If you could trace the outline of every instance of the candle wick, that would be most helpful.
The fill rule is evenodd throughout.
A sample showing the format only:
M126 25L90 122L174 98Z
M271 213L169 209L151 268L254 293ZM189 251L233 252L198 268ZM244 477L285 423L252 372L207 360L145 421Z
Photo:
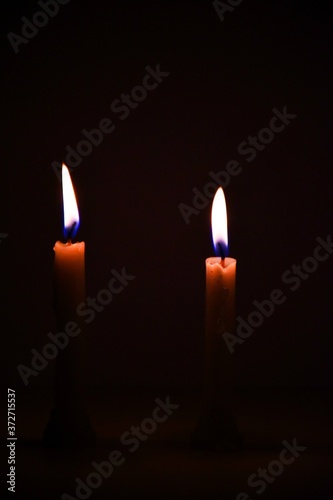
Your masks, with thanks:
M225 254L224 247L222 243L220 242L218 242L217 245L219 250L219 254L221 258L221 260L225 261L224 260L226 255Z
M224 245L220 242L218 242L217 245L219 255L221 258L221 262L220 262L222 267L225 267L225 259L226 255L225 254L225 250Z
M77 223L78 222L74 221L70 228L68 232L68 241L71 242L72 236L75 234L74 231L77 224Z

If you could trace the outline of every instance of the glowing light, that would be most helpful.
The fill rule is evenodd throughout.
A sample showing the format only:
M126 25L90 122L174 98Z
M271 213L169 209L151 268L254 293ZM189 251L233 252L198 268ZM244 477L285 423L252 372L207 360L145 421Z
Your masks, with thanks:
M76 234L80 223L78 208L77 204L74 190L72 182L69 171L66 165L62 163L62 184L63 202L64 224L63 231L66 239L72 239Z
M227 218L226 203L224 193L221 187L217 189L212 205L211 222L213 243L215 251L215 254L223 259L227 256L228 252L228 239L227 222Z

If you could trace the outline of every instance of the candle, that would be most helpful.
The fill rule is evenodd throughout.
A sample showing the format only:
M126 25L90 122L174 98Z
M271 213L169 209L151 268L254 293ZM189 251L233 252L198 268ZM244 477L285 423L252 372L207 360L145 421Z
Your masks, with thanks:
M231 373L231 357L223 338L223 333L232 331L235 320L235 297L236 259L227 257L228 251L227 215L225 198L223 190L219 188L216 193L213 201L211 219L213 241L216 257L206 258L206 307L205 330L205 352L203 402L203 412L193 436L193 444L204 448L229 450L238 449L241 445L241 441L232 412L231 405L232 380Z
M79 225L79 214L74 190L68 168L62 164L62 187L65 243L57 241L54 247L55 256L54 267L54 306L58 331L65 333L65 339L57 357L55 367L55 407L52 412L50 420L44 434L44 441L46 445L57 446L89 445L94 442L95 436L84 408L84 398L83 375L85 336L83 320L77 315L76 307L85 300L85 242L79 242L73 243L72 240L76 235Z
M206 405L208 409L225 407L229 395L230 383L228 366L231 359L222 336L224 332L233 330L235 315L235 291L236 269L236 260L227 257L228 249L227 215L225 198L222 188L218 188L213 201L211 219L213 243L216 256L206 259L206 310L205 333L205 378L204 389L206 397Z
M55 259L54 267L55 289L55 307L57 319L63 326L69 321L74 321L76 313L76 308L85 298L85 243L81 242L73 243L72 240L76 235L79 225L79 214L74 190L70 175L67 168L63 163L62 168L63 213L63 219L64 235L66 243L58 241L54 245Z

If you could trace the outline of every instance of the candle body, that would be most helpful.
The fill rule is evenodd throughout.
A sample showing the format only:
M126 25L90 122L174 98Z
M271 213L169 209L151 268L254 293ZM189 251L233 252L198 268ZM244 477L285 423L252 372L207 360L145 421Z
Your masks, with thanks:
M203 400L202 412L192 436L192 445L199 449L233 451L241 449L243 445L243 440L237 429L236 420L233 414L232 401L232 390L233 382L231 356L223 337L224 332L232 332L235 321L235 296L236 260L231 258L225 258L223 264L220 257L206 258L206 308L205 331L205 354Z
M223 266L220 257L211 257L206 260L206 308L205 331L204 405L206 413L215 410L223 410L227 411L230 407L230 395L232 383L231 370L231 355L223 338L223 333L232 331L235 320L235 291L236 269L236 260L231 258L224 258Z
M62 314L66 314L77 307L80 302L85 299L85 242L73 243L64 243L57 241L54 247L55 257L54 267L55 271L55 283L56 303L57 313Z
M86 411L84 369L85 340L84 323L82 319L76 312L79 304L85 301L85 246L84 242L72 244L56 242L54 249L55 253L54 278L54 304L59 334L58 339L61 345L55 362L55 407L51 412L50 419L44 432L43 440L45 445L59 448L72 446L85 447L93 446L96 441L96 435L92 427Z
M68 335L68 343L59 353L56 361L55 374L55 396L57 408L71 407L81 405L82 366L84 355L84 335L82 319L77 315L76 310L79 304L85 300L85 246L84 242L62 244L58 240L54 246L55 256L54 271L55 299L54 303L58 330Z

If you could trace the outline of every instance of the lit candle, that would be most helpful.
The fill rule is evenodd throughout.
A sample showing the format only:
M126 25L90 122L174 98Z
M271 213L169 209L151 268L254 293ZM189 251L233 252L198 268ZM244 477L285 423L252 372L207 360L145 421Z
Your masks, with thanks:
M236 260L227 257L228 247L227 215L225 198L222 188L218 188L214 198L212 208L211 221L213 241L216 257L206 258L206 310L205 333L205 386L206 404L208 409L225 407L230 386L229 374L227 368L230 361L230 354L226 348L226 345L222 336L224 332L231 332L234 326L235 314L235 291L236 269Z
M62 345L59 350L55 366L55 407L52 412L50 420L44 434L44 442L48 445L57 447L79 445L89 445L94 442L95 436L84 408L83 374L85 337L83 320L77 315L76 307L85 300L85 242L71 242L76 235L79 225L79 214L74 190L68 168L62 164L62 192L63 196L64 236L67 243L56 242L54 248L55 255L54 272L54 305L58 330L61 334L59 340Z
M238 433L231 408L231 391L232 387L231 366L231 357L223 338L223 333L232 331L235 320L235 296L236 260L227 256L228 250L227 212L224 191L220 187L216 193L213 201L211 219L213 241L216 257L206 258L206 307L205 330L205 356L204 373L203 412L193 437L193 443L201 447L212 449L222 449L227 450L238 449L241 445L241 439Z
M79 214L74 190L70 175L67 168L63 163L62 168L63 215L64 236L67 243L57 241L54 246L55 256L55 305L57 320L63 327L69 321L74 321L74 317L76 308L85 298L85 243L81 242L73 243L72 240L76 235L79 225Z

